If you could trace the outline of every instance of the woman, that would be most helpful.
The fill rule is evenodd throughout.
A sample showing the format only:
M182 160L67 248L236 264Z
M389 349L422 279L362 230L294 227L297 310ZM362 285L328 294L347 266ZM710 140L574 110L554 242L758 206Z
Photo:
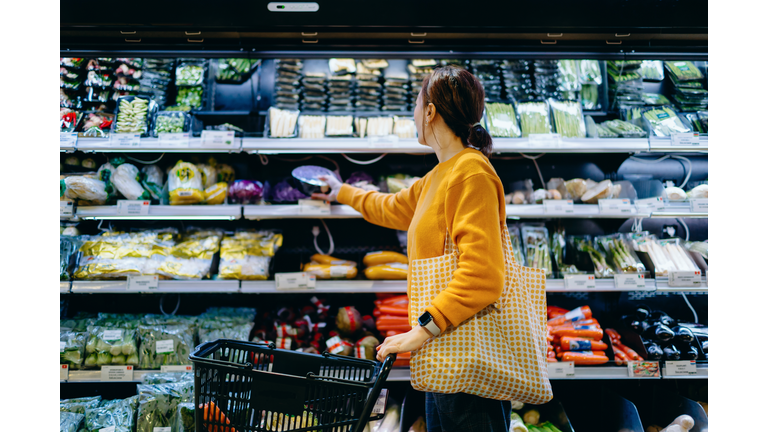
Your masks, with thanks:
M408 231L408 256L410 261L441 256L444 252L446 231L459 249L458 266L448 287L437 296L419 318L420 324L407 333L387 338L378 348L378 359L382 361L389 354L414 351L421 347L427 340L444 332L448 326L457 326L497 300L501 294L505 276L500 223L506 220L503 189L499 178L488 159L492 149L492 139L481 124L485 95L482 85L472 74L461 68L450 66L437 69L425 79L417 99L414 114L420 144L430 146L435 152L440 163L424 177L410 187L395 194L367 192L330 178L323 179L332 187L329 195L317 194L312 197L351 205L369 222L389 228ZM483 398L463 393L453 394L426 393L427 431L507 431L510 423L510 402Z

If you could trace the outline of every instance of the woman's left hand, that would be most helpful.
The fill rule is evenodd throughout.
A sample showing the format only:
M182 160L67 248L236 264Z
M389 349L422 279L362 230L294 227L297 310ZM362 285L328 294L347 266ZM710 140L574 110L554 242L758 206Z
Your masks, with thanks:
M416 326L409 332L386 338L382 344L377 347L377 359L383 362L386 357L390 354L397 353L410 352L418 349L433 335L422 326Z

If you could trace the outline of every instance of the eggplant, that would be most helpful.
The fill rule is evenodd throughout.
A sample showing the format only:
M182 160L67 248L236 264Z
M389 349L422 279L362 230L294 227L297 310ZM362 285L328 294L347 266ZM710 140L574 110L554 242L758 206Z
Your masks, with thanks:
M668 345L663 348L664 360L680 360L681 354L679 350L675 347L676 346L671 344L669 345Z
M647 319L650 315L650 314L649 310L645 308L640 307L636 309L635 314L635 318L639 321L643 321Z
M675 334L669 327L661 323L656 322L643 330L642 336L647 339L660 341L661 342L666 342L674 338Z
M702 349L705 354L708 354L708 340L706 340L701 342Z
M647 341L649 342L644 342L644 345L648 354L648 360L659 360L663 357L664 353L660 346L653 342Z
M671 330L675 333L674 340L682 342L690 343L694 341L694 335L692 331L688 328L683 326L676 326Z
M698 350L695 346L691 345L687 345L687 346L678 348L681 352L680 359L683 360L697 360L699 356Z
M669 327L673 327L676 325L676 321L664 312L662 311L654 311L649 315L648 320L652 322L658 322L664 325Z

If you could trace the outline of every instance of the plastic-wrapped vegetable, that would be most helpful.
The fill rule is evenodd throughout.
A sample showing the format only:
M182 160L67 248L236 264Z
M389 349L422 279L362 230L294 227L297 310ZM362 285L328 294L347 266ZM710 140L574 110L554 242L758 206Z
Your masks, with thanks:
M228 192L228 187L227 183L221 182L213 185L208 188L204 191L205 199L205 203L211 205L219 205L224 203L226 199Z
M691 61L666 61L665 66L668 72L672 74L678 81L685 81L702 79L703 75L697 67Z
M588 254L594 267L594 273L597 278L603 278L612 277L614 273L613 269L608 266L604 255L591 244L591 240L589 236L568 236L567 240L571 243L574 249Z
M202 106L203 86L194 86L192 87L182 87L178 89L176 100L176 104L182 106L194 108L198 108Z
M60 236L60 280L70 280L70 260L72 255L76 253L80 246L80 241L65 235Z
M115 133L138 133L147 134L147 119L150 106L150 101L146 99L138 97L131 96L129 97L119 98L118 107L117 120L115 124Z
M522 248L522 242L520 236L519 226L516 224L514 225L508 225L508 230L510 234L511 245L513 250L514 257L517 264L521 265L525 265L525 261Z
M551 133L551 125L549 115L549 107L546 102L526 102L518 104L517 109L520 119L522 137L527 137L531 134L546 134Z
M212 186L216 184L218 178L218 174L216 170L215 166L208 164L198 164L197 167L200 172L202 176L203 187L204 189Z
M586 129L581 106L578 102L566 101L561 102L550 99L549 103L552 110L556 132L563 137L574 138L582 138L586 137Z
M205 70L202 64L182 63L176 68L176 86L197 86L202 84Z
M145 190L150 193L152 199L159 201L162 197L163 181L163 171L156 165L147 165L142 168L142 179L141 183Z
M562 227L558 227L552 234L551 242L552 248L552 253L555 259L560 275L578 273L578 269L573 265L566 265L565 262L566 246L565 231Z
M667 257L655 236L651 235L644 238L636 240L637 250L648 253L651 260L654 266L654 272L656 277L663 276L667 276L670 270L676 270L675 266L669 258Z
M545 270L547 278L552 276L552 264L549 245L548 232L546 228L542 226L537 226L523 225L521 229L522 238L525 252L527 266Z
M64 412L81 414L85 414L86 410L98 407L102 398L99 396L95 396L91 397L87 397L70 399L60 400L60 411Z
M87 201L94 205L101 205L105 204L108 196L105 183L99 180L90 177L82 176L72 176L64 179L64 184L66 188L65 193L65 198Z
M664 67L662 61L654 60L643 60L640 66L639 72L643 79L647 81L663 81L664 77Z
M117 195L117 191L112 182L112 177L115 173L115 169L113 165L108 162L101 165L97 171L97 175L98 179L104 182L105 186L105 191L107 195L107 202L113 202Z
M194 380L188 380L175 383L140 385L137 386L139 401L137 412L136 428L136 432L154 432L158 428L170 428L179 403L184 402L191 402L194 398Z
M179 365L190 364L189 355L194 346L194 334L190 325L180 324L155 325L142 323L139 327L139 334L141 339L139 365L140 369L158 369L164 365Z
M660 107L658 108L651 108L643 111L643 118L647 121L649 128L653 131L655 135L664 137L669 136L673 133L684 133L692 131L688 126L684 125L675 112L669 108L665 107Z
M216 320L208 320L201 323L200 328L198 332L199 336L199 343L201 344L219 339L230 339L235 340L248 341L251 329L253 325L250 323L239 323L235 320L220 317Z
M283 180L275 185L272 189L270 196L270 201L277 203L288 202L295 202L301 199L310 198L292 186L287 180Z
M595 243L600 246L612 262L616 271L623 273L631 273L644 272L645 268L630 246L619 233L612 235L595 237Z
M262 198L264 189L262 183L258 181L244 180L236 180L230 185L228 193L229 197L232 203L245 204L259 204Z
M196 166L190 163L179 161L172 169L169 175L168 186L171 205L176 205L197 204L204 200L203 184L202 175Z
M86 334L82 332L60 331L60 364L68 364L70 369L80 369L83 363L86 337Z
M138 351L136 341L136 330L134 329L97 326L88 326L88 337L85 349L86 358L83 367L86 368L96 368L107 365L133 365L135 366L139 364Z
M194 374L191 372L152 372L146 373L142 376L142 384L158 384L175 383L185 381L194 381Z
M155 118L153 136L158 138L161 133L181 133L189 131L190 117L188 113L180 111L164 111L157 113Z
M172 423L172 431L177 432L195 432L195 408L194 403L178 403L177 410Z
M644 138L648 134L643 129L636 125L619 119L612 120L606 121L600 125L619 136L627 138Z
M130 200L148 200L153 197L141 186L140 181L139 170L132 164L125 163L118 166L111 178L112 181L117 190L125 197Z
M65 412L60 412L60 432L75 432L79 431L82 423L86 415L77 413Z
M487 103L486 106L490 134L494 137L507 137L516 138L521 136L520 126L519 126L515 112L511 104L497 103Z
M671 263L670 269L680 271L696 271L700 270L688 254L684 247L682 245L680 239L675 238L671 239L664 239L659 241L659 244L666 260Z
M132 396L126 399L107 401L103 401L100 406L86 411L84 428L85 432L100 432L100 430L114 425L115 432L134 432L134 418L136 409L138 405L138 396Z
M282 244L283 238L281 234L270 231L253 232L249 231L241 231L232 236L226 236L222 241L219 268L219 279L255 280L266 280L269 276L269 267L271 259Z
M199 280L204 277L209 276L213 258L219 249L223 233L218 230L209 230L203 231L189 230L182 240L171 248L170 254L165 259L157 268L157 274L180 280Z

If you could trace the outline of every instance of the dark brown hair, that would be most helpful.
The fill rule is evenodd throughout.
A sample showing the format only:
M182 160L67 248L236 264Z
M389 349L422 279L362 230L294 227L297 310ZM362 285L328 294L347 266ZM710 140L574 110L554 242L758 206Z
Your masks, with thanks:
M492 139L486 128L476 123L481 122L485 104L485 94L483 86L475 76L466 70L455 66L446 66L435 69L432 74L424 79L422 87L422 97L424 110L431 102L435 106L437 111L451 130L461 139L465 146L470 146L479 150L487 157L492 153Z

